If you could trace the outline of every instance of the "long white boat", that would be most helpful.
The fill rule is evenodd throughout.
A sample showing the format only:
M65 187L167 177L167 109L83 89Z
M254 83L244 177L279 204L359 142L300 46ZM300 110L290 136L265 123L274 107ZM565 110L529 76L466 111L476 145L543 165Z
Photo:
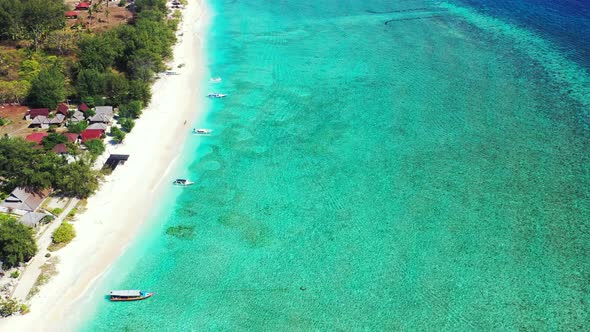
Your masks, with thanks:
M192 132L196 135L207 135L212 133L213 131L214 130L201 128L198 129L194 128Z
M210 78L210 82L213 83L219 83L223 80L222 79L221 77L213 77L215 78Z
M146 299L152 296L155 293L139 290L116 290L109 293L110 301L134 301Z
M179 178L174 181L173 182L174 185L183 186L188 186L194 184L194 182L193 182L188 179Z
M217 93L209 93L207 96L207 97L212 98L223 98L227 96L227 94Z

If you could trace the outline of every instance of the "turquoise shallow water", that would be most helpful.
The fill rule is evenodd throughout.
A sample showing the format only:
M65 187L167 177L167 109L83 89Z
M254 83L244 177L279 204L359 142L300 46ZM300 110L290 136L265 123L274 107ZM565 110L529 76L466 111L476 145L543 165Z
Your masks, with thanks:
M211 0L215 14L210 35L210 71L224 82L209 89L231 94L227 99L214 101L205 125L214 129L214 135L186 145L186 154L195 157L182 166L198 183L163 201L159 214L98 287L102 290L139 287L157 292L151 300L134 303L110 303L97 295L97 306L81 330L171 331L236 330L531 330L582 329L589 320L590 236L589 170L587 69L563 56L540 36L458 4L420 1L315 1Z

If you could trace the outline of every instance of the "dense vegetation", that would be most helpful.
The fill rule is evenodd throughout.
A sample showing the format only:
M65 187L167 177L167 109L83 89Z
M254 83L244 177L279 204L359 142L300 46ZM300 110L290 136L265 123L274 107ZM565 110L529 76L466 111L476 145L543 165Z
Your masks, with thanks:
M65 24L64 12L66 9L63 0L0 0L0 36L14 40L28 40L32 41L32 46L36 50L44 40L49 32L63 28Z
M62 157L52 153L47 153L41 149L33 149L33 143L17 138L1 137L0 142L0 176L3 180L4 191L8 192L17 186L24 187L33 191L51 188L64 195L85 198L92 194L98 187L99 172L92 170L90 161L82 159L69 163Z
M6 80L0 81L0 102L26 102L29 106L53 108L66 98L83 101L90 106L110 105L127 110L120 115L130 118L138 117L142 106L150 102L150 85L156 73L165 69L164 60L171 56L171 48L175 41L176 19L167 19L165 0L135 0L136 12L133 24L119 26L104 33L81 32L65 29L63 0L0 0L0 38L13 41L19 45L29 45L26 51L0 52L0 73Z
M66 98L86 102L89 106L110 105L119 108L119 121L123 130L113 127L111 132L115 141L121 142L134 126L134 119L140 117L142 107L150 102L150 86L156 73L165 69L164 60L171 56L171 48L176 39L175 32L178 23L177 19L168 19L165 0L135 0L136 14L132 24L119 26L106 32L74 31L65 29L63 0L0 0L0 39L16 43L17 49L0 51L0 77L7 80L0 80L0 102L25 102L28 106L54 108ZM85 144L92 158L80 158L69 165L63 157L46 152L61 143L67 143L69 152L79 153L78 149L67 142L64 136L52 133L42 141L44 150L33 149L31 144L21 139L0 138L0 177L3 191L7 192L18 186L34 190L51 188L64 195L86 197L92 194L98 187L97 173L91 169L92 159L104 151L104 145L90 141ZM67 125L71 132L79 133L86 127L85 123ZM91 116L93 112L87 111L85 116Z
M5 269L11 268L19 265L19 264L27 261L33 257L37 251L37 247L34 238L32 229L18 222L15 218L4 215L0 215L0 261L2 261L2 267Z

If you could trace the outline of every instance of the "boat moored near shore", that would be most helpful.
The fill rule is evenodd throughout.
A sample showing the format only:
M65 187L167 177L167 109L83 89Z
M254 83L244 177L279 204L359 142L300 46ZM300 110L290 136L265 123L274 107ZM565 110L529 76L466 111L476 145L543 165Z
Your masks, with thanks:
M154 295L154 293L140 290L116 290L109 293L110 301L136 301L146 299Z
M174 181L173 182L174 185L183 186L188 186L194 184L194 182L193 182L188 179L179 178Z
M207 96L207 97L212 98L223 98L227 96L227 94L217 93L209 93Z
M207 135L212 133L214 131L210 129L200 128L194 128L192 132L193 134L200 135Z

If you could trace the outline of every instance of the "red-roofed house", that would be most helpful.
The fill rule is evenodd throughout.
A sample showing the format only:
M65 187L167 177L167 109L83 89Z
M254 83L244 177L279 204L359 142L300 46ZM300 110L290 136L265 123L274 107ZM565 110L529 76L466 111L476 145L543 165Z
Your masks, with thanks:
M78 110L82 112L84 112L90 109L85 103L81 103L78 107Z
M77 5L76 5L75 9L78 10L88 10L90 8L90 4L86 2L81 2Z
M81 136L82 142L93 139L101 139L104 134L104 130L96 129L87 129L83 131L82 130Z
M31 120L38 116L43 116L48 117L49 115L49 109L47 108L40 108L36 109L30 109L26 115L25 117L27 120Z
M43 138L49 135L45 132L40 132L38 133L34 133L27 136L25 137L26 141L33 142L38 143L36 144L41 144Z
M57 113L62 114L66 116L68 115L69 109L68 105L64 104L65 103L60 103L57 107Z
M63 135L67 138L69 142L75 143L78 139L79 138L79 134L75 133L64 133Z
M76 18L78 17L78 13L74 11L68 11L64 13L65 18L77 19Z

